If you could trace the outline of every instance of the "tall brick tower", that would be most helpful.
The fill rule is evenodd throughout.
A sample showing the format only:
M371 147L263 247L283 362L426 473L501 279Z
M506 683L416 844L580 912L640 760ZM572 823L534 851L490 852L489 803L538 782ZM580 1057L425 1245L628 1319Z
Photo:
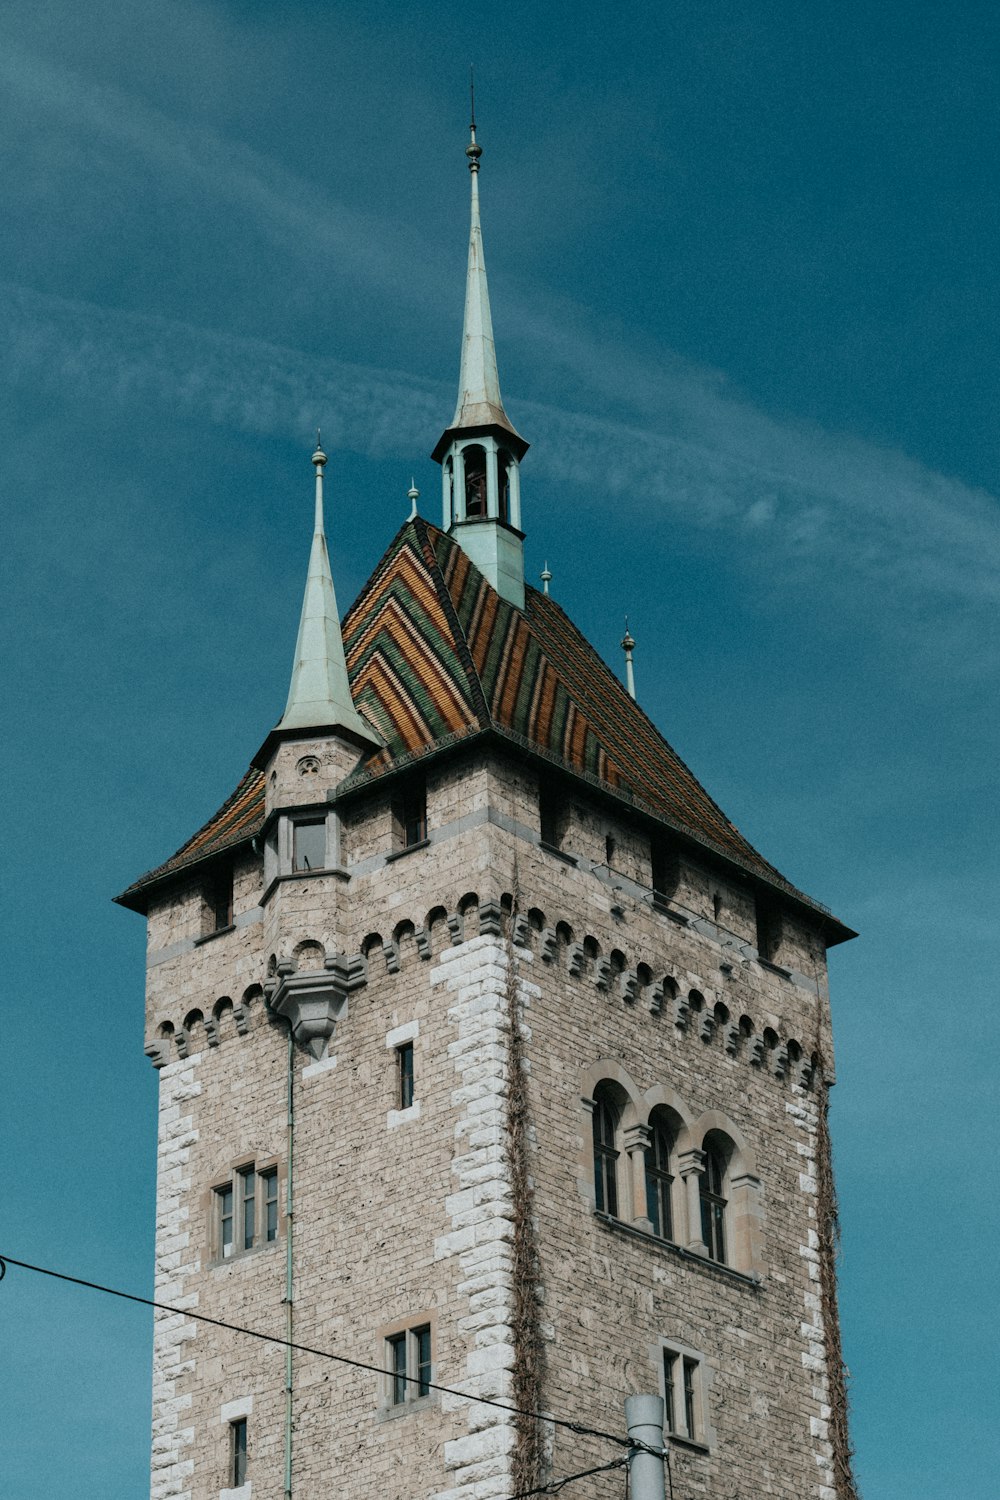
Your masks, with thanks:
M147 1051L160 1076L156 1299L182 1310L156 1316L152 1493L154 1500L497 1498L619 1458L625 1397L657 1389L663 1395L673 1496L846 1500L852 1495L834 1274L835 1215L825 1114L832 1064L825 949L854 935L776 871L738 832L553 598L524 585L519 469L528 447L506 416L499 389L479 218L479 150L473 130L471 234L458 408L434 452L443 470L443 529L414 514L394 538L341 626L323 529L324 451L316 449L316 521L288 704L231 798L177 853L117 899L148 917ZM620 1473L579 1479L566 1493L587 1500L619 1493ZM275 1336L269 1345L205 1317Z

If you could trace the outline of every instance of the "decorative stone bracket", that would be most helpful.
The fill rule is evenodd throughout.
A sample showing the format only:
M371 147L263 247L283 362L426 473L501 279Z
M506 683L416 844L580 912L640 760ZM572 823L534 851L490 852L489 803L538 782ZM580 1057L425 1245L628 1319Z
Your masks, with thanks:
M305 1047L318 1061L333 1035L337 1022L345 1012L349 993L367 983L367 963L361 954L351 956L341 955L326 958L323 970L297 971L293 959L278 963L276 978L265 984L265 995L271 1012L288 1020L296 1043Z

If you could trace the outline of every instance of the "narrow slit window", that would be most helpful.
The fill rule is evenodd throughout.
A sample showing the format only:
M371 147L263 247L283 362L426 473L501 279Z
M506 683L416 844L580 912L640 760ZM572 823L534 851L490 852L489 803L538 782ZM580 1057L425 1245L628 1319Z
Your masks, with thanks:
M263 1197L265 1238L268 1243L276 1240L278 1228L278 1176L276 1167L261 1173L261 1182Z
M404 1332L388 1338L387 1343L389 1358L389 1370L391 1377L391 1401L393 1405L403 1404L407 1398L407 1334Z
M240 1173L240 1182L242 1205L242 1249L247 1250L253 1247L255 1239L256 1202L255 1185L255 1175L253 1167Z
M232 1254L233 1244L233 1223L234 1195L232 1186L228 1185L218 1190L217 1194L219 1223L219 1249L222 1256L227 1257Z
M618 1212L617 1193L617 1161L619 1153L616 1147L616 1118L612 1105L606 1100L600 1097L595 1100L593 1115L593 1139L596 1209L616 1217Z
M416 1396L423 1397L429 1395L432 1376L431 1341L431 1330L429 1326L424 1326L414 1330L413 1338L415 1347L414 1351L416 1359Z
M298 871L320 870L326 868L326 822L322 819L296 822L293 826L293 870Z
M646 1153L646 1185L647 1215L652 1224L654 1235L665 1240L673 1240L672 1206L671 1137L661 1124L653 1128L651 1144Z
M246 1484L248 1463L247 1418L242 1418L230 1423L230 1475L232 1487L238 1488Z
M409 1109L414 1104L414 1050L412 1040L399 1046L396 1050L397 1060L399 1108L403 1110Z
M665 1411L665 1428L668 1433L676 1433L676 1413L675 1370L678 1357L673 1351L664 1350L664 1389Z
M697 1437L696 1421L696 1406L695 1385L697 1369L696 1361L686 1357L683 1360L683 1390L686 1434L692 1439Z
M700 1180L700 1200L703 1241L711 1258L721 1263L726 1262L726 1226L725 1165L718 1149L711 1148L706 1151L704 1168Z

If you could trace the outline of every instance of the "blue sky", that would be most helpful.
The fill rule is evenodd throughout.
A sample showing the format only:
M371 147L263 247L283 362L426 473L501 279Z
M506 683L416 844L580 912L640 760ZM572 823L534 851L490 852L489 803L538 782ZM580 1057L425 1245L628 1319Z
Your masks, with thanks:
M991 1496L1000 1455L982 1394L998 1386L989 1272L996 1260L996 1050L986 1021L995 994L998 501L997 11L986 4L677 4L340 5L336 3L14 3L0 13L0 319L0 468L5 560L8 868L0 1107L7 1168L0 1251L141 1291L151 1287L156 1080L142 1054L143 923L108 898L175 848L228 794L284 702L309 542L312 435L323 426L337 591L346 605L404 516L411 471L435 520L438 472L427 456L454 407L466 234L465 79L477 61L485 235L503 387L512 419L533 444L523 469L529 571L551 564L554 593L613 663L628 610L642 703L753 843L863 935L831 956L838 1071L833 1120L844 1232L840 1287L864 1500ZM117 1500L143 1493L148 1451L149 1321L145 1313L11 1271L0 1290L3 1471L17 1500L44 1500L63 1489Z

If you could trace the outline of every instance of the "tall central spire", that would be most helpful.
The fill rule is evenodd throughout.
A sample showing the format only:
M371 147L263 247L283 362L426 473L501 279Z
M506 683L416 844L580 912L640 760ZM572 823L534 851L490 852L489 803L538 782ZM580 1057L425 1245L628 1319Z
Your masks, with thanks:
M466 149L471 177L471 210L464 320L458 398L452 424L453 429L496 424L514 432L503 406L499 383L480 218L479 179L481 148L476 139L474 108L470 125L470 142Z
M525 607L519 465L528 448L505 412L500 391L480 218L479 177L482 148L478 143L473 103L469 143L466 149L471 178L470 229L458 397L453 418L435 448L432 457L443 465L443 523L495 589L519 608Z

